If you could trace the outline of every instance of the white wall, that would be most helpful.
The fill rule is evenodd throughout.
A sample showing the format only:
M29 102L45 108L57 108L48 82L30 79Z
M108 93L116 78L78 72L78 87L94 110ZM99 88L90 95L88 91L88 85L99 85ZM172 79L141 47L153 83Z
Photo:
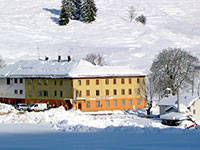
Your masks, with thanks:
M195 102L190 108L190 114L198 121L200 121L200 98L196 101ZM194 112L195 110L195 114Z
M17 82L16 84L14 79L10 79L10 85L7 84L7 79L5 78L0 78L0 98L25 98L25 81L23 78L23 83L20 83L20 79L17 79L18 83ZM18 94L15 94L14 91L17 90L18 92ZM23 93L21 94L20 95L20 90L23 90Z

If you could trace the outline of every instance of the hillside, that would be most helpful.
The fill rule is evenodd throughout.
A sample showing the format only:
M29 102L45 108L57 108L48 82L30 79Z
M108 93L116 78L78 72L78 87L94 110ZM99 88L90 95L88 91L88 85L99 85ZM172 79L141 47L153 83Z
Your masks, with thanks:
M40 57L49 56L51 60L57 58L57 55L62 55L63 59L69 54L73 55L74 58L83 58L88 52L102 53L111 65L129 65L147 72L152 62L152 60L158 52L164 48L173 47L180 47L186 49L195 55L200 56L199 45L200 47L200 32L199 28L200 20L200 0L122 0L96 0L98 11L97 21L91 24L86 24L76 21L70 21L69 25L65 26L59 26L57 23L59 16L61 1L57 0L0 0L0 53L8 64L18 61L20 59L37 59L39 54ZM147 17L147 23L145 26L136 22L129 23L127 11L129 6L134 6L137 16L143 14ZM37 47L37 46L39 46L39 53Z

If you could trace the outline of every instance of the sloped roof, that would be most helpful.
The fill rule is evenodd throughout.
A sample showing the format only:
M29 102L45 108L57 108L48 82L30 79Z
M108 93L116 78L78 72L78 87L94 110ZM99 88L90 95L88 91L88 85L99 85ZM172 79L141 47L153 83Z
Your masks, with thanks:
M48 61L42 60L22 60L12 65L7 66L1 69L0 70L0 76L1 78L8 77L26 77L24 78L33 77L39 77L56 78L60 77L61 78L66 77L64 78L92 77L96 77L115 76L144 76L144 74L139 71L131 69L130 67L122 66L100 66L94 65L89 62L82 60L77 61L73 60L71 62L63 61L59 62L55 60Z
M189 96L190 94L185 95L184 93L184 95L180 95L179 97L180 103L181 104L187 107L190 107L195 101L199 99L199 97L197 96ZM158 104L159 105L165 105L172 106L176 106L178 102L177 101L177 96L171 96L167 97L164 97L163 100L162 98Z
M188 114L175 112L171 112L160 116L161 119L172 120L184 120L190 118L188 117L189 115Z

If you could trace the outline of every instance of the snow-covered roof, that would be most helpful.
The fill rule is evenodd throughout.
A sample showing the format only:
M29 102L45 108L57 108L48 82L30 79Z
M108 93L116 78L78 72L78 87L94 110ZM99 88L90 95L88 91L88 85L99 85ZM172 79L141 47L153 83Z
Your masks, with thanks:
M189 115L185 113L171 112L160 116L161 119L172 120L184 120L190 118L188 117Z
M83 60L75 61L76 60L69 61L71 62L63 61L59 62L55 60L48 61L42 60L22 60L12 65L7 66L1 69L0 70L0 77L26 77L24 78L33 77L39 77L56 78L60 77L61 78L69 78L90 77L96 77L117 76L144 76L144 74L136 70L131 69L130 67L124 66L100 66L94 65L87 61Z
M186 95L180 95L179 98L180 104L185 105L183 106L189 107L197 100L200 98L197 96L189 96L189 94ZM167 97L164 97L163 100L162 98L158 104L160 105L164 105L175 106L177 105L177 96L171 96Z
M180 104L179 108L181 113L188 112L189 112L189 110L185 105L181 104ZM178 110L178 108L177 104L175 105L171 105L167 107L166 107L164 111L166 112L171 109Z

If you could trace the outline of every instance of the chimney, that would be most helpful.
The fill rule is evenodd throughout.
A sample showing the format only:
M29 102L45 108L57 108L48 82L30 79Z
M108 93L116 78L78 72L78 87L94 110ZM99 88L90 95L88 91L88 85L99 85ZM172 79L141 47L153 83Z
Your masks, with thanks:
M61 62L61 56L59 54L58 58L58 62Z
M69 56L68 55L68 60L66 61L70 62L71 61L71 57Z

